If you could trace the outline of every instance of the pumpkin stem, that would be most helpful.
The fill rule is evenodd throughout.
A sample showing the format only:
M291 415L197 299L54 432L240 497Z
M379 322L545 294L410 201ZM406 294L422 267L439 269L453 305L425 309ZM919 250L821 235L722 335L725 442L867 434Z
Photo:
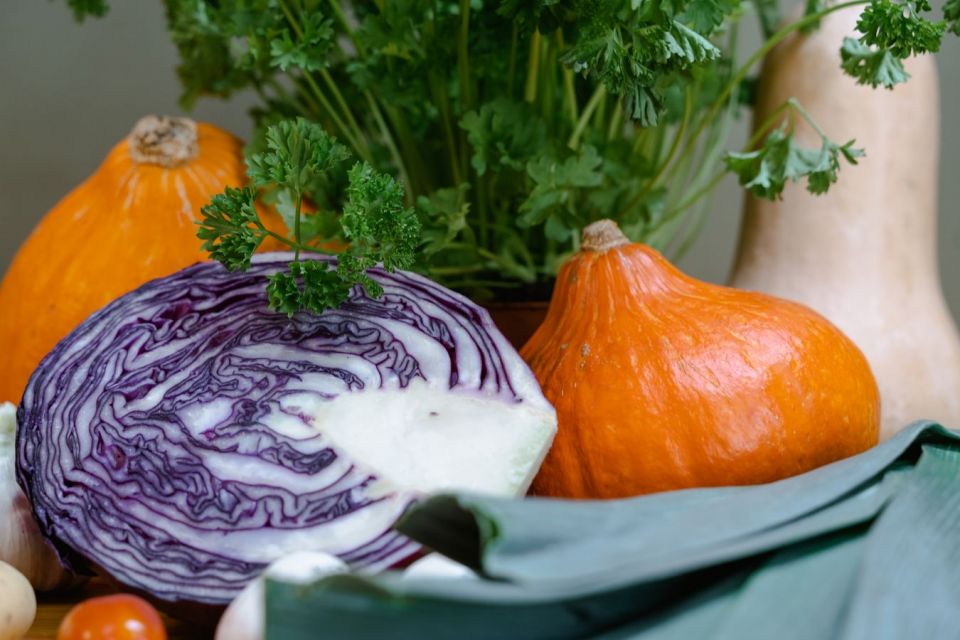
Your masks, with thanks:
M615 222L609 219L602 219L586 226L582 232L582 249L588 251L603 252L616 247L629 244L629 240L623 233Z
M129 148L131 157L136 163L159 165L166 168L176 168L196 158L199 153L197 127L196 123L189 118L149 115L138 120L128 137Z

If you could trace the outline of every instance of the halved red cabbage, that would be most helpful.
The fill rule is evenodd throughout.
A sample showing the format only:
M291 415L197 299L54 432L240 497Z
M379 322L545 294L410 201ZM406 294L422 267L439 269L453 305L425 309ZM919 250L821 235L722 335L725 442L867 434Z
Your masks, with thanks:
M74 569L102 571L121 584L172 603L226 604L270 562L293 551L318 550L334 553L356 568L373 571L397 565L417 554L417 546L391 529L398 517L424 491L453 488L503 494L524 493L548 448L556 428L555 414L528 368L492 323L486 312L465 298L415 274L371 271L384 290L382 298L372 300L358 287L340 310L287 317L266 308L265 279L289 263L290 254L268 254L255 258L248 273L229 273L216 263L203 263L147 284L92 315L49 354L31 378L18 413L18 477L43 530Z

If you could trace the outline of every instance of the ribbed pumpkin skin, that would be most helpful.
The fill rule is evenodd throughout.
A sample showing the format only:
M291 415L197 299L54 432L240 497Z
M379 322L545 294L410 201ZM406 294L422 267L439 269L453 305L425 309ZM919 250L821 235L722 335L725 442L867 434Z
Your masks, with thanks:
M246 182L241 140L213 126L197 123L198 156L175 169L133 161L127 140L116 145L96 172L49 211L21 247L0 286L0 399L18 402L32 370L54 346L93 311L151 279L163 276L207 258L196 235L201 206L227 186L240 186ZM282 228L282 223L272 218L269 226ZM264 246L265 251L277 246Z
M861 351L826 319L806 307L769 296L704 283L683 275L650 247L628 243L602 252L581 251L562 268L545 322L521 351L559 414L558 435L531 491L538 495L576 498L614 498L689 487L752 484L778 480L863 451L879 442L879 390Z

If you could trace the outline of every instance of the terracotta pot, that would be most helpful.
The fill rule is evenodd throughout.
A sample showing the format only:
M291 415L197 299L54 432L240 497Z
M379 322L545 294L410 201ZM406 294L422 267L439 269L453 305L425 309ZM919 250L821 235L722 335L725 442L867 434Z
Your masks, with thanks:
M494 322L509 341L519 350L544 320L549 303L545 301L537 301L535 302L491 302L483 305L490 313Z

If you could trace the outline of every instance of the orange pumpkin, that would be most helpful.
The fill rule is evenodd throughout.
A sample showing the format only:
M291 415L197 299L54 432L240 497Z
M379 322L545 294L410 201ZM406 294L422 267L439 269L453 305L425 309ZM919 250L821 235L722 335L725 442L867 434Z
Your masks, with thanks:
M221 129L187 119L149 116L139 121L128 138L114 147L98 170L47 213L18 252L0 287L0 399L18 401L32 371L53 346L93 311L149 280L207 258L196 235L200 208L227 186L241 186L246 180L241 141ZM283 225L275 216L267 215L266 225L280 231ZM277 249L276 245L265 243L264 250Z
M682 274L651 247L630 243L612 221L603 220L585 228L581 251L562 267L545 321L521 351L558 413L558 435L532 488L533 494L577 498L613 498L688 487L753 484L778 480L863 451L878 442L880 411L878 389L867 362L857 347L828 321L807 307L766 295L708 284Z

